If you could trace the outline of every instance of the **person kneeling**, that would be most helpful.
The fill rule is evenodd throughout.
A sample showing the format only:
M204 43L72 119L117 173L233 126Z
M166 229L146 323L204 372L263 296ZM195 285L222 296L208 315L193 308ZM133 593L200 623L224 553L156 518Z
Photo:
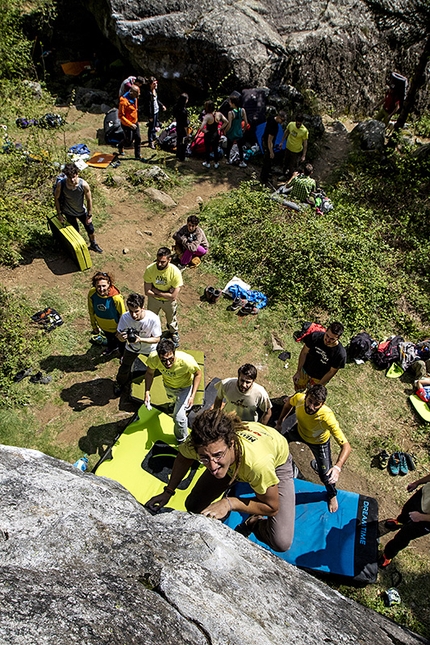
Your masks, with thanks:
M194 267L200 265L200 258L208 252L208 241L203 231L198 225L200 220L197 216L192 215L187 218L187 223L178 230L173 236L176 243L175 247L175 251L179 259L179 264L180 268L190 265Z
M293 478L292 461L286 439L274 429L255 422L244 423L235 413L226 413L219 409L210 409L196 416L191 433L186 442L179 446L179 453L175 460L169 482L162 493L150 499L146 505L154 513L167 504L186 475L194 460L198 459L207 469L197 482L186 501L187 511L199 513L214 519L222 520L232 511L250 514L245 526L260 540L276 551L281 552L288 550L293 540L295 513L295 496ZM243 500L236 497L224 497L218 501L214 501L232 486L234 481L248 482L255 494L253 498Z

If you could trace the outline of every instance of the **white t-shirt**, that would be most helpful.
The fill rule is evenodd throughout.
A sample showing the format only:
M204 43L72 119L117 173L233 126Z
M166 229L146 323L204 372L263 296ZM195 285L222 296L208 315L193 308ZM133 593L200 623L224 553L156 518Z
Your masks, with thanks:
M264 413L273 407L267 392L263 387L254 382L250 389L244 393L239 390L237 384L237 378L229 378L216 383L215 387L217 391L218 398L227 400L224 409L225 412L235 412L244 421L258 421L258 409Z
M121 333L130 328L134 329L139 337L143 338L160 337L162 332L159 316L150 311L146 310L143 320L134 320L129 312L123 313L119 321L117 331ZM155 351L157 343L142 343L138 342L134 343L129 343L127 340L126 345L126 349L137 354L149 355L151 352Z

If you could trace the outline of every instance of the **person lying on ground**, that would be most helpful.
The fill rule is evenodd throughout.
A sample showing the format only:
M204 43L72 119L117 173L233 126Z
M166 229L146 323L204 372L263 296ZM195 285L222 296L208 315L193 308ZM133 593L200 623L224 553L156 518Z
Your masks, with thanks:
M174 431L178 444L183 443L188 437L188 424L187 413L194 404L194 399L200 383L202 375L200 368L193 356L181 351L176 351L174 342L170 339L162 338L153 352L149 356L147 362L147 370L145 376L145 405L150 405L150 391L156 370L160 371L168 398L174 402L173 418L174 422Z
M242 421L258 421L258 410L262 413L260 423L266 425L271 417L272 413L272 405L268 394L264 388L255 382L257 375L257 370L253 364L245 364L238 368L238 377L224 379L215 384L215 388L217 391L217 396L214 403L214 409L221 408L224 400L225 402L223 409L225 413L235 412Z
M194 460L198 459L207 469L197 482L186 501L187 510L194 513L200 513L210 518L221 520L231 511L250 514L245 527L259 539L276 551L282 552L289 549L293 540L295 513L295 498L291 457L287 441L275 429L253 422L245 423L234 413L227 414L221 409L210 409L196 416L189 439L179 447L179 453L175 460L169 481L163 493L150 499L147 505L154 513L167 504L186 475ZM220 501L214 501L231 487L235 481L248 483L256 495L252 498L242 500L236 497L224 496Z
M94 226L92 220L92 199L90 187L86 181L79 177L79 170L75 163L67 163L63 170L65 178L60 179L57 183L54 195L56 209L59 220L64 224L68 221L79 233L79 227L78 220L82 223L88 235L90 242L90 250L100 253L104 252L96 242ZM86 207L84 204L85 199Z
M117 332L117 338L125 347L121 364L118 371L114 388L114 392L115 396L119 396L126 386L130 383L132 370L133 365L139 354L148 355L155 350L161 336L161 325L159 317L151 311L144 309L144 295L133 293L128 296L127 301L128 312L124 313L119 320Z
M336 484L339 478L342 468L350 453L351 449L350 445L340 428L337 420L333 412L325 403L327 396L327 389L322 385L314 385L306 393L299 393L287 398L275 428L284 435L288 442L297 441L307 444L314 455L316 464L310 464L316 470L327 491L328 497L328 507L330 512L336 512L338 508ZM341 449L336 463L332 464L330 441L331 436L335 439ZM296 423L291 419L287 421L287 417L295 408Z
M176 243L175 248L175 252L178 257L181 268L189 265L198 266L200 259L207 253L209 248L207 239L204 232L198 225L200 220L197 216L192 215L187 218L187 223L174 233L173 238Z
M343 324L337 322L331 323L326 332L314 332L306 336L303 340L304 344L299 357L297 370L293 377L294 386L296 391L303 390L309 385L318 384L325 385L334 377L338 370L345 367L346 361L346 352L339 340L344 330Z
M400 551L407 547L411 541L430 533L430 473L422 478L408 484L407 491L412 493L419 486L424 485L406 502L397 518L389 519L385 522L385 526L390 529L399 531L395 537L386 544L378 564L382 568L386 568Z
M116 335L118 323L122 314L126 313L126 309L123 297L117 288L113 285L113 278L109 273L99 271L94 274L92 281L92 287L88 294L88 308L93 334L99 334L101 329L107 340L107 347L103 354L108 356L118 349L122 355L124 345L118 341Z

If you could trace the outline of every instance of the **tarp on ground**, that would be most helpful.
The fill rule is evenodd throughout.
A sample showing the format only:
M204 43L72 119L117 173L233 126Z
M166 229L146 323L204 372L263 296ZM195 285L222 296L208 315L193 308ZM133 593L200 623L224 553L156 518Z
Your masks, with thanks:
M252 534L249 539L262 546L289 563L306 569L353 578L358 582L371 583L376 581L377 573L378 506L375 499L354 493L338 490L339 510L335 513L329 513L327 506L327 495L324 487L301 479L295 479L296 505L295 530L293 543L289 551L280 553L274 551L260 541ZM233 511L224 522L233 529L249 516ZM253 494L248 484L237 483L232 495L250 498Z

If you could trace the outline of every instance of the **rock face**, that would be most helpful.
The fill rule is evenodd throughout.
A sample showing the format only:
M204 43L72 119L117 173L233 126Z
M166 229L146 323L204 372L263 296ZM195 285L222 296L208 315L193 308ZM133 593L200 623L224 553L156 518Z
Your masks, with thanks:
M223 92L236 88L266 86L274 88L291 85L301 90L310 89L327 105L367 113L375 107L375 102L383 95L386 73L397 67L403 73L410 74L417 54L412 50L408 58L392 49L377 28L365 0L345 0L341 2L286 0L208 0L204 3L187 0L89 0L88 5L105 36L144 74L157 76L160 80L160 92L177 94L185 89L207 93L211 87L214 91L224 78Z
M83 645L227 645L277 645L284 644L311 645L332 642L348 644L409 645L427 642L378 615L346 599L323 584L258 547L219 523L203 517L174 512L152 517L118 483L81 472L65 463L31 450L0 446L0 542L1 556L0 615L0 643L11 645Z

